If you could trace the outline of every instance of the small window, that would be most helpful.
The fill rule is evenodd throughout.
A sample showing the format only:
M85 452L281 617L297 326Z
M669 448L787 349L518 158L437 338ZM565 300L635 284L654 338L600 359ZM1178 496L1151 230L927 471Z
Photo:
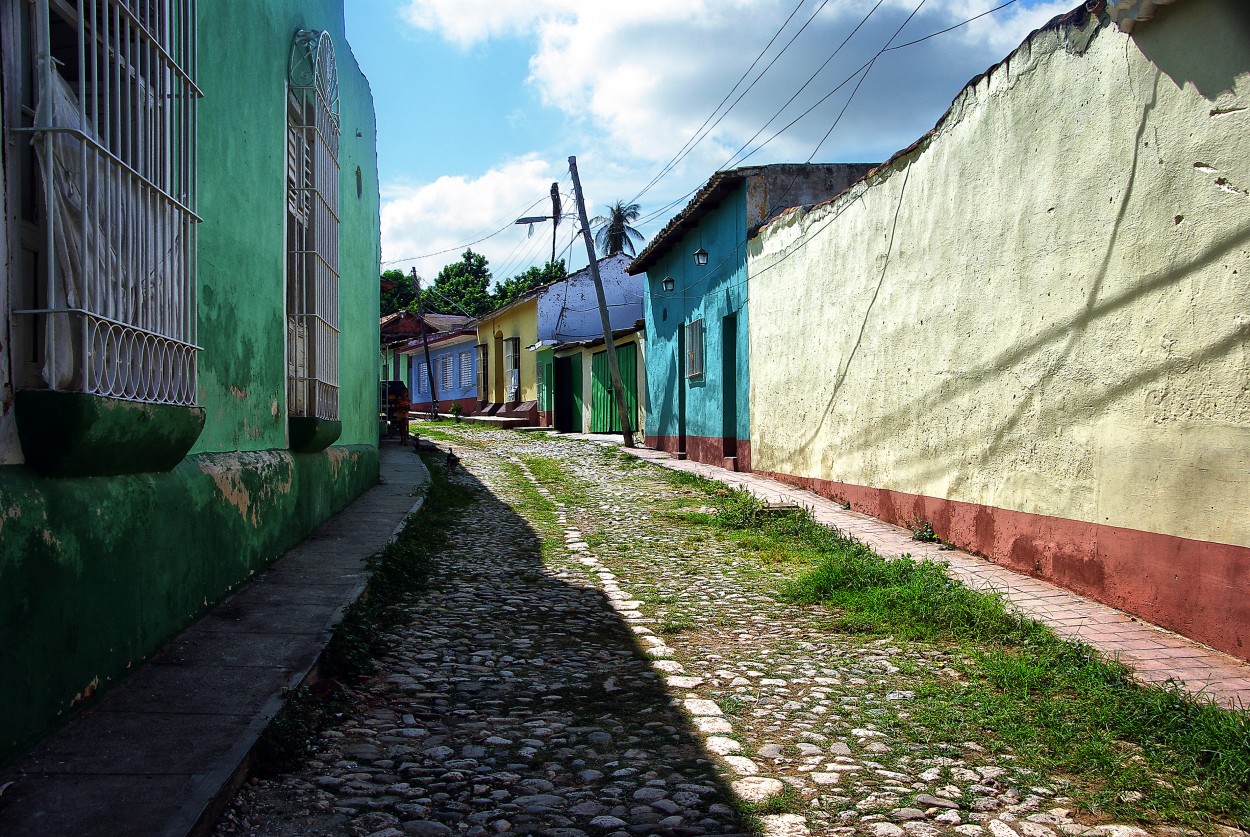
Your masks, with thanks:
M439 363L441 386L444 391L451 390L454 386L453 356L447 355L440 358Z
M417 392L424 394L428 394L430 390L430 383L428 371L428 366L423 361L418 367Z
M512 402L519 401L519 390L520 342L519 338L507 338L504 342L504 352L506 401Z
M478 366L477 373L478 391L477 393L479 402L484 403L488 400L488 396L489 382L488 378L489 360L489 348L488 344L478 344Z
M460 368L460 388L467 389L473 386L474 379L472 363L472 351L466 350L461 352L459 356Z
M703 328L702 318L691 322L685 326L686 360L686 378L692 378L702 377L704 373Z

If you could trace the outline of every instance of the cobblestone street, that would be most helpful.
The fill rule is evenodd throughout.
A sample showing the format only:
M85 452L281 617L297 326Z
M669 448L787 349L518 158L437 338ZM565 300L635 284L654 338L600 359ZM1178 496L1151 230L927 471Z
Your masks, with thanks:
M476 501L454 525L453 546L440 558L429 590L412 596L377 676L353 692L354 710L317 737L314 757L287 775L249 780L218 824L218 834L482 835L504 833L553 835L731 834L1010 837L1135 837L1145 830L1075 815L1065 780L1016 765L1016 755L969 742L914 741L900 734L922 681L959 677L948 649L828 631L822 609L778 603L773 594L782 576L738 546L663 516L674 504L699 502L653 466L592 444L486 430L458 429L456 482L476 487ZM1157 834L1192 834L1180 828L1155 828Z

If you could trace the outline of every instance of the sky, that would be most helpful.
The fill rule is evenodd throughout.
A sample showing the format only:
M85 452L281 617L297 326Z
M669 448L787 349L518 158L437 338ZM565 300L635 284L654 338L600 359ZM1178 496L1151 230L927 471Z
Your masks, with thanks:
M514 225L517 217L550 215L550 183L560 182L564 213L576 214L567 159L574 154L591 218L619 199L641 205L640 232L649 240L718 169L775 162L881 162L931 129L966 82L1007 56L1031 31L1078 4L1076 0L1019 0L982 17L1002 0L524 0L347 0L348 43L371 84L377 113L384 269L412 269L431 280L469 245L487 257L496 279L508 278L551 257L552 224ZM575 217L566 217L557 228L557 253L573 270L587 264ZM974 18L971 22L916 44L912 42Z

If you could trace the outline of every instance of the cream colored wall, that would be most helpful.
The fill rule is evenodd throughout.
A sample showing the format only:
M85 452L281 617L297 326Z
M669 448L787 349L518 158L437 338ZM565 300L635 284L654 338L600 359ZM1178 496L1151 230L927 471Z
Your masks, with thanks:
M923 147L829 205L784 217L752 241L750 253L751 425L753 468L1244 546L1250 545L1250 167L1250 34L1243 0L1188 0L1163 7L1131 36L1092 22L1082 31L1042 32L962 96Z

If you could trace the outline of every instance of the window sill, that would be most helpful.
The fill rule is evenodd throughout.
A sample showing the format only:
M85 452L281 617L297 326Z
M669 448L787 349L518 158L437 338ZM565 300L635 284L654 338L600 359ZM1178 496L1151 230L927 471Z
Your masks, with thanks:
M203 429L206 414L202 407L142 403L82 393L47 390L27 390L16 393L15 410L22 451L28 466L42 475L52 477L110 476L141 473L170 471L183 460Z
M299 453L317 453L330 446L340 437L342 430L342 422L337 420L329 420L312 417L293 416L288 418L288 428L289 450Z

